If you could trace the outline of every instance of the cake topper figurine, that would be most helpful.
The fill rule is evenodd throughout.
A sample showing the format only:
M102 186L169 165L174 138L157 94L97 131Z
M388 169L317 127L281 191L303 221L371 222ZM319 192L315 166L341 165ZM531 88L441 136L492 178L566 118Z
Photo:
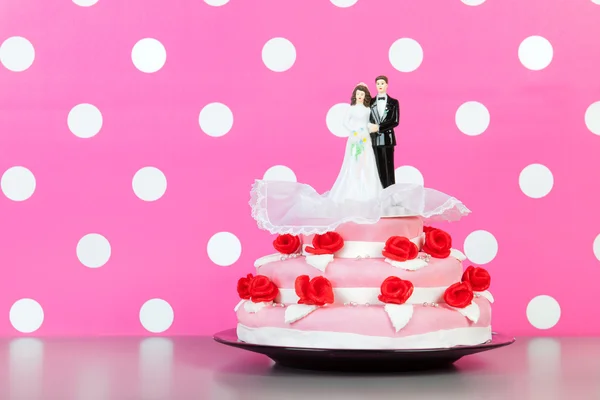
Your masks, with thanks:
M426 220L456 221L471 211L459 200L444 193L415 184L395 183L394 174L394 147L396 143L394 128L398 126L399 116L398 101L387 94L387 78L379 75L376 80L378 94L376 99L372 99L368 86L362 82L355 86L350 97L350 105L342 122L348 133L343 160L336 179L330 190L320 194L308 184L296 182L256 180L252 187L250 203L253 217L261 229L267 230L271 233L302 235L321 234L333 230L340 224L350 222L362 224L373 224L383 217L419 216Z
M395 184L395 173L394 152L396 144L396 139L394 130L399 124L399 103L397 99L391 97L387 92L388 84L388 76L380 75L375 78L376 89L378 94L371 104L370 123L376 127L376 130L370 130L371 134L371 140L381 184L385 188ZM363 81L357 85L369 88Z

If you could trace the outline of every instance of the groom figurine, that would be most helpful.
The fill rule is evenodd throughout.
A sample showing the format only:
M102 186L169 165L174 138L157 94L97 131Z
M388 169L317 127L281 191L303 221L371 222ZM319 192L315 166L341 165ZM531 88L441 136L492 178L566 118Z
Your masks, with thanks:
M370 122L379 126L378 131L372 130L371 135L373 149L381 182L384 188L395 184L394 149L396 142L394 128L398 126L399 122L399 105L398 101L387 94L388 82L388 78L382 75L375 79L377 91L377 96L372 100L371 109Z

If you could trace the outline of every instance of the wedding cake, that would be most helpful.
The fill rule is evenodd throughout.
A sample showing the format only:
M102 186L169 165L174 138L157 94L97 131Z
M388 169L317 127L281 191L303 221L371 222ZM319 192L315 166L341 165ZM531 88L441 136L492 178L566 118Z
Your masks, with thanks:
M395 183L393 163L394 130L399 120L398 102L387 94L387 77L376 77L378 96L372 103L369 88L363 83L356 86L351 94L351 103L343 123L348 132L343 162L331 191L320 194L307 183L257 180L252 187L250 203L253 217L259 228L274 234L273 253L256 259L254 272L240 278L236 286L240 301L236 307L238 339L246 343L310 348L397 349L447 348L456 346L481 344L491 339L491 310L490 275L484 268L471 265L464 269L465 254L454 248L451 234L433 226L438 221L456 221L471 212L460 200L439 191L419 185Z
M450 197L433 213L440 218L422 217L423 211L408 210L412 215L382 217L373 223L341 222L333 229L311 234L299 233L319 229L315 227L284 228L292 233L276 233L273 243L274 253L260 258L255 263L256 272L240 278L236 287L241 301L236 306L238 339L242 341L256 344L318 348L385 349L440 348L483 343L491 339L491 310L490 275L484 268L470 265L464 268L465 255L453 247L452 236L441 229L425 225L424 220L439 220L450 215L457 215L457 209L469 212L460 202ZM252 195L253 215L263 229L278 230L263 220L261 212L268 197L263 181L256 181ZM413 196L427 189L411 185Z

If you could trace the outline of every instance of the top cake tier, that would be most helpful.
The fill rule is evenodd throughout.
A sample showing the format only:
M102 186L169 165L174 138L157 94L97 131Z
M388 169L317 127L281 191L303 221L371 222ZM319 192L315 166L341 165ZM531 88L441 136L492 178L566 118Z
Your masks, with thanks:
M392 236L402 236L410 239L419 237L423 232L423 220L419 217L396 217L394 218L383 218L374 224L359 224L351 222L340 225L334 231L338 233L347 241L384 242ZM309 243L313 236L306 236L305 242Z

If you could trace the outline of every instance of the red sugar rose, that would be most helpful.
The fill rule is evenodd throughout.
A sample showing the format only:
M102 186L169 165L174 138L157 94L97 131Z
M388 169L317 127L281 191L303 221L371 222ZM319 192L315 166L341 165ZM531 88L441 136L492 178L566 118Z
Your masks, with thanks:
M341 236L336 232L328 232L323 234L315 234L312 241L312 247L308 246L305 248L306 252L317 255L324 254L332 254L340 250L343 246L343 240Z
M396 304L404 304L410 297L413 294L414 286L411 281L403 280L395 276L391 276L384 280L381 286L381 293L378 297L379 300L385 303Z
M474 296L471 286L468 282L462 282L460 283L456 283L447 288L444 294L444 301L449 305L453 307L460 308L464 308L471 304Z
M435 229L437 229L429 226L424 226L423 228L423 232L426 233L427 233L432 230Z
M297 252L300 247L300 241L299 237L294 235L288 234L284 234L278 236L273 242L273 246L279 253L286 254L292 254Z
M246 300L251 300L256 303L273 301L279 293L277 286L267 277L263 275L258 275L255 277L251 274L249 274L245 277L238 279L237 290L240 298Z
M302 304L322 306L326 304L332 304L334 300L334 296L331 282L323 276L316 276L311 281L307 275L303 275L296 278L295 285L295 289L296 293L299 297L298 304Z
M432 228L426 232L425 243L422 251L436 258L445 258L449 256L452 245L452 240L449 234L442 230L436 228Z
M487 290L490 287L491 279L490 275L487 270L479 267L475 267L471 265L467 268L463 274L462 279L463 282L469 282L473 290L474 291L479 292Z
M238 280L237 289L238 294L241 299L248 300L251 298L250 289L250 285L252 281L253 277L253 274L249 274L245 277L241 278Z
M386 241L385 246L382 252L382 255L390 259L397 261L405 261L413 259L417 257L419 250L416 244L415 244L405 237L397 236L392 236Z
M251 296L251 300L256 303L263 302L269 302L274 300L277 296L279 292L277 286L267 277L263 275L257 275L250 283L249 291Z

